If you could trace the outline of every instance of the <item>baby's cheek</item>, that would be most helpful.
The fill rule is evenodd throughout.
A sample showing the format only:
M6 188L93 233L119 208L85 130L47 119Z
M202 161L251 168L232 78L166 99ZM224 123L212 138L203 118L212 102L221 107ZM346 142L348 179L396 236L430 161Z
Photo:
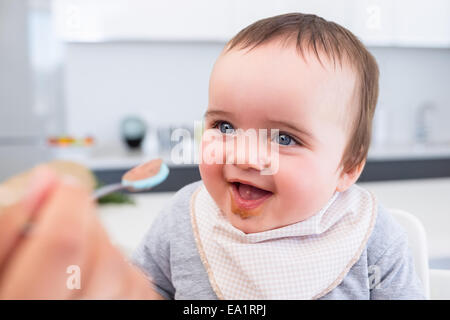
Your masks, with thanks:
M314 183L314 177L316 170L312 164L311 166L312 161L308 161L303 157L296 157L280 156L280 164L278 173L275 175L277 183L277 185L283 186L282 191L288 191L294 193L303 192L305 188L309 186Z
M207 185L214 181L218 182L222 175L221 165L213 163L213 164L200 163L199 165L199 169L201 177L204 183Z
M323 178L319 169L314 164L307 161L299 161L298 159L290 162L284 160L285 164L281 166L277 176L277 187L280 191L280 195L282 199L282 205L286 213L293 212L302 216L314 212L321 203L325 193Z
M280 175L279 179L281 179L276 183L281 186L282 186L281 191L283 193L283 197L289 202L295 201L296 202L300 201L305 198L307 198L313 193L311 189L314 189L314 181L312 177L311 173L305 172L300 172L297 170L290 172L284 172Z
M223 196L227 194L226 191L227 183L223 175L223 165L219 164L211 163L213 164L199 163L199 169L202 181L208 191L217 203L222 206L225 200Z

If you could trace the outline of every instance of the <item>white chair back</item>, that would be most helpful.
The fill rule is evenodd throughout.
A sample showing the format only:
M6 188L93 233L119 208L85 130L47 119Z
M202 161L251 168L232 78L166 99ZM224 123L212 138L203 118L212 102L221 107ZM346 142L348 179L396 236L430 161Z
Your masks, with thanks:
M408 241L415 264L415 269L424 287L426 298L430 299L430 292L429 269L427 243L425 229L419 219L410 213L399 209L389 209L389 211L400 225L406 230L408 237Z

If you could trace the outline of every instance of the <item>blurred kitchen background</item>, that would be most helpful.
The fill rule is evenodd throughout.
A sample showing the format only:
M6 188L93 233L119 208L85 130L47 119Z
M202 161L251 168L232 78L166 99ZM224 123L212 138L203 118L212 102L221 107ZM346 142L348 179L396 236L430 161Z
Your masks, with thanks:
M172 168L170 178L154 190L151 206L162 205L179 188L200 178L196 165L177 164L170 162L171 130L182 127L194 134L194 121L200 121L207 106L209 75L215 60L227 41L243 27L261 18L294 11L316 14L344 25L359 37L376 57L380 68L380 95L374 122L374 134L367 165L359 183L374 191L385 206L410 211L423 222L429 238L430 261L433 267L450 268L450 0L199 0L0 0L0 181L42 162L58 158L71 159L84 163L105 183L117 181L125 170L155 156L163 156ZM117 235L123 239L140 236L139 232ZM148 227L143 223L134 222L128 229Z

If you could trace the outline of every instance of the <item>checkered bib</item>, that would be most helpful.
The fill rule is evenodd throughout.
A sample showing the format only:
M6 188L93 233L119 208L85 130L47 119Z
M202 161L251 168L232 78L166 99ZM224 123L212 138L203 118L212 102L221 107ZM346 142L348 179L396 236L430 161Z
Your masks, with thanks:
M191 200L191 222L197 247L203 264L206 269L212 287L219 299L316 299L326 294L339 285L352 266L356 263L365 247L374 226L377 212L377 203L375 197L368 191L356 185L341 193L337 192L321 210L306 220L283 227L262 232L246 234L230 224L202 183L193 194Z

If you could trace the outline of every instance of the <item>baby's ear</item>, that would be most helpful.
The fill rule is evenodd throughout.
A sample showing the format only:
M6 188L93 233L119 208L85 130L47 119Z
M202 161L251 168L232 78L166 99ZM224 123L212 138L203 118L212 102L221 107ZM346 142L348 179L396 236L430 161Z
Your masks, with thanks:
M337 184L336 191L341 192L342 192L346 191L349 187L355 183L361 174L366 162L365 160L358 165L354 167L354 168L347 172L342 172Z

